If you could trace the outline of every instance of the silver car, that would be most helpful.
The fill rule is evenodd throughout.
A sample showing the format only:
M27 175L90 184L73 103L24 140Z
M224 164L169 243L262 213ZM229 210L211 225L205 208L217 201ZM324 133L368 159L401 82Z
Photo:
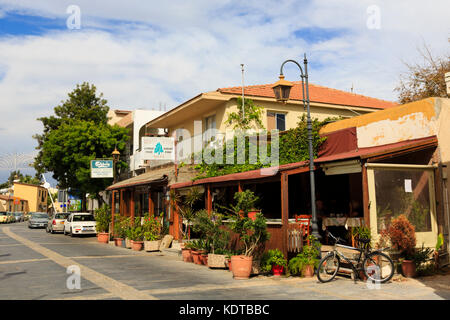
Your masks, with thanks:
M32 212L28 221L28 227L31 228L46 228L48 221L49 218L47 213L43 212Z
M70 213L54 213L48 221L46 231L52 233L52 234L56 232L63 232L64 230L64 224L69 214Z
M15 218L16 223L17 222L21 222L24 221L24 216L23 212L14 212L13 214Z

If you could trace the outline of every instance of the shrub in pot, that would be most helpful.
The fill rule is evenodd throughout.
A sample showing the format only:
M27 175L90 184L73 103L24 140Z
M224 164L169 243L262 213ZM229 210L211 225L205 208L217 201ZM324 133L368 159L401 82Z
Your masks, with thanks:
M126 232L127 222L126 218L116 215L115 219L114 228L114 237L115 245L118 246L122 246L126 236Z
M289 261L288 268L291 274L298 275L305 277L313 277L315 268L317 268L319 261L318 257L319 255L319 244L316 238L312 235L309 235L310 244L303 247L302 251Z
M381 234L382 237L388 238L393 248L399 251L402 262L401 261L401 266L402 272L405 277L412 277L416 276L416 265L414 260L415 248L416 245L415 228L403 213L397 217L392 219L390 224L387 229L382 231Z
M143 245L144 231L142 226L139 221L141 221L139 217L137 217L136 216L134 225L130 228L131 233L130 231L131 246L132 250L137 251L143 250L142 249Z
M231 258L231 262L233 266L232 271L235 279L249 279L252 270L253 256L265 243L270 238L270 234L267 230L266 218L260 213L256 214L255 220L250 219L248 216L248 211L254 208L254 204L258 199L251 190L247 190L245 191L235 193L234 198L237 204L231 207L231 211L235 214L231 217L231 230L239 235L239 239L242 249L242 254L233 256Z
M287 261L284 256L282 252L278 249L272 249L264 253L261 259L261 270L265 272L271 272L275 276L279 276L283 274L284 270L287 266Z
M159 251L161 240L161 217L155 217L149 214L145 214L143 226L144 238L144 251Z
M193 247L191 241L188 241L184 243L184 247L180 250L182 250L182 257L184 262L193 262L193 256L191 251Z
M98 237L98 241L102 243L108 243L109 241L109 225L111 221L110 210L109 205L108 207L105 203L103 206L95 210L94 213L95 218L96 222L96 229Z

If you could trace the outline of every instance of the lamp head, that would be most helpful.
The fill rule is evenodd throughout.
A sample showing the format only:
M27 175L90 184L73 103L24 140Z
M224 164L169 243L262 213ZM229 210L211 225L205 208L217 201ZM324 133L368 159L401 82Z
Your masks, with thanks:
M292 83L284 79L284 75L280 73L279 79L272 87L273 90L277 101L286 103L289 99L290 91L293 85Z

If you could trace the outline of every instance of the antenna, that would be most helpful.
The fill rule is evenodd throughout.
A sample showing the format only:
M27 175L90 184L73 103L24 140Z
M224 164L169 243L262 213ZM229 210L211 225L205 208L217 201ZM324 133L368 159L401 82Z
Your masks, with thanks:
M352 82L351 93L353 93L354 89L353 83Z
M244 100L244 64L241 64L242 80L242 115L243 121L245 117Z

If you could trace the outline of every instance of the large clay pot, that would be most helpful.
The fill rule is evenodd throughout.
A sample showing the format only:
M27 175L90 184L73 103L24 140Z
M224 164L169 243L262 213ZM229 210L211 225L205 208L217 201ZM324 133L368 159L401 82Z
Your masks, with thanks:
M195 264L202 264L200 260L200 252L195 250L192 250L191 252L194 265Z
M415 277L417 273L416 272L416 266L414 261L410 260L403 260L401 267L403 276L408 277Z
M109 233L98 233L97 236L98 242L104 243L108 243L109 241Z
M314 267L311 265L307 265L303 268L302 273L302 275L305 277L313 277L314 275Z
M131 240L131 246L132 250L137 251L143 250L142 249L143 245L143 241L135 241Z
M250 276L252 269L252 262L253 258L251 257L246 256L242 255L238 255L236 256L232 256L231 259L232 266L232 271L234 279L248 279Z
M122 243L123 239L121 238L114 238L115 246L117 246L121 247L122 245Z
M274 276L280 276L282 275L284 271L284 267L283 266L273 265L272 268L272 272Z
M193 262L192 253L191 255L191 250L187 248L183 248L182 251L182 257L184 262Z

